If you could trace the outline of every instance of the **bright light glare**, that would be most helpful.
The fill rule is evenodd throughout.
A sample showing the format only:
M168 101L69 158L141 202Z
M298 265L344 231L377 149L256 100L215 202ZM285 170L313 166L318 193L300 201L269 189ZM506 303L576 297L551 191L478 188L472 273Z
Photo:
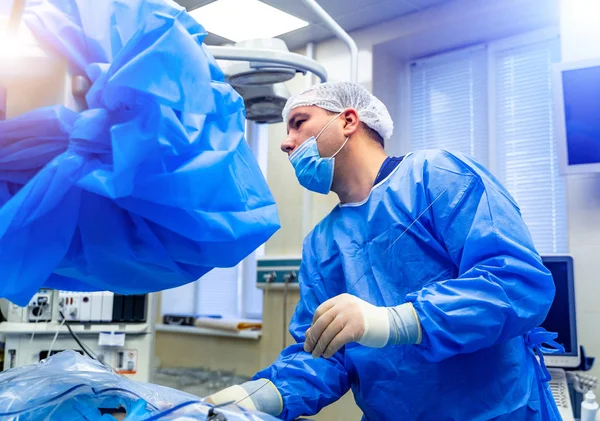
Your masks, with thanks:
M1 0L0 3L0 16L4 15L8 17L10 15L12 8L13 4L13 0Z
M12 57L21 55L23 51L23 43L18 37L14 36L8 36L5 31L0 31L0 57Z
M591 23L597 27L598 23L598 16L600 16L600 1L596 0L563 0L561 3L561 19L568 19L573 26L577 29L577 28L581 29L581 25L588 25Z
M597 19L600 15L600 0L561 0L561 13L560 17L561 35L561 42L562 48L561 55L563 61L574 61L588 59L600 56L600 26Z
M0 16L0 56L5 57L11 57L25 55L28 53L30 48L35 45L35 40L30 32L21 27L19 29L18 33L9 33L8 28L8 20Z
M209 32L235 42L261 38L271 38L308 26L307 22L257 0L219 0L192 11L189 13Z

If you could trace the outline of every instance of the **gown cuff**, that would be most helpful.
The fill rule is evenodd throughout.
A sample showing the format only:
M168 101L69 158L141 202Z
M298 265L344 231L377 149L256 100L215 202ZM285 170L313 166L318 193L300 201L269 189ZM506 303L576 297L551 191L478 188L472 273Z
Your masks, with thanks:
M387 307L390 324L390 332L388 344L394 345L405 344L421 344L422 332L420 322L412 304L413 303L406 303L393 307Z
M258 411L269 414L270 415L277 416L283 411L283 401L280 393L272 382L264 378L251 381L241 384L241 386L249 396Z

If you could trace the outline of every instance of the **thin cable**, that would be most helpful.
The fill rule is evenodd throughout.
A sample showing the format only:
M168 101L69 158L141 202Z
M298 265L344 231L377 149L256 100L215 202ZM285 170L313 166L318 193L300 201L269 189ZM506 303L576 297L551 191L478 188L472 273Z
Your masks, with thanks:
M100 360L96 353L89 347L83 343L77 334L73 331L68 323L66 323L67 328L68 328L71 335L76 341L82 349L82 351L86 353L89 357L97 361L110 370L114 373L118 374L117 372L111 365L104 361L100 361Z
M448 189L444 189L415 219L390 245L380 256L380 258L384 256L408 231L439 199ZM235 402L235 405L240 405L238 404L255 394L270 383L267 382L253 392L249 394L245 397ZM294 360L296 356L300 354L301 351L294 354L290 360L285 364L281 370L279 370L275 379L279 376L281 372L285 370ZM351 288L357 284L361 279L369 273L369 270L367 270L349 287Z
M37 325L39 321L39 317L38 319L36 319L32 333L30 339L30 343L32 343L37 329Z
M287 344L287 329L288 325L287 320L287 301L288 295L289 277L286 275L284 278L283 302L282 333L282 350L286 348Z
M234 405L238 405L245 400L249 398L266 386L270 383L268 382L267 382L261 386L253 392L235 402L234 401ZM286 363L282 369L278 371L276 378L279 377L280 373L286 369L295 359L297 355L298 355L303 351L298 351L300 352L295 353L290 360ZM228 404L223 404L226 405Z
M274 281L276 277L275 272L272 272L271 274L264 278L265 280L265 286L263 296L263 308L267 305L268 305L269 294L271 287L271 283L274 282Z
M49 357L52 355L51 353L56 341L62 327L65 324L66 320L63 316L63 319L56 332L49 348L48 352L47 357Z
M65 317L61 310L59 310L59 313L63 319L63 321L69 332L73 338L77 343L85 354L90 358L99 362L114 373L118 374L116 370L109 364L104 361L100 361L97 355L89 347L85 346L78 336L72 329L69 322L67 322Z
M83 344L79 338L73 331L69 323L65 323L66 326L69 331L69 332L73 338L77 343L85 354L92 359L96 360L98 359L91 355L91 354Z
M275 271L270 274L265 276L265 286L263 298L263 306L267 300L269 296L270 285L275 281L276 277Z
M448 189L444 189L415 219L388 247L380 256L380 258L384 256L408 231L438 200ZM369 270L366 270L350 287L350 288L354 287L357 283L369 273Z

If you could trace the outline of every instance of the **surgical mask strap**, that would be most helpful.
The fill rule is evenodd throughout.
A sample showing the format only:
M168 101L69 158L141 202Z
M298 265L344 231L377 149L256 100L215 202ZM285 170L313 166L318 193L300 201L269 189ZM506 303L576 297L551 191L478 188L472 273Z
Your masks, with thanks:
M330 158L331 159L333 159L343 148L348 141L350 137L347 137L346 139L341 146Z
M344 110L332 118L322 129L317 135L318 136L314 137L314 141L317 142L317 140L320 136L330 124L338 118L345 110ZM299 147L294 150L290 156L290 160L305 147L309 147L309 143L307 142L303 142ZM322 158L325 159L330 159L336 156L341 150L349 139L349 136L344 142L337 152L330 157L326 158Z
M320 136L330 124L338 118L345 110L344 110L331 119L323 128L318 134L315 138L316 141Z
M318 134L315 138L315 142L316 141L326 128L342 114L346 110L344 110L331 119ZM346 139L338 150L330 157L326 158L327 159L333 159L343 148L350 138L348 136Z

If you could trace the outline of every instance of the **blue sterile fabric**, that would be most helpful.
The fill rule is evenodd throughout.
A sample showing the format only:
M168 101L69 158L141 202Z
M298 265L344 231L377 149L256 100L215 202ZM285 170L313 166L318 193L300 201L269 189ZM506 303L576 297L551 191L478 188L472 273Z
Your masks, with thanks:
M172 421L206 420L211 406L196 396L159 385L137 382L114 373L97 361L80 355L73 351L65 351L51 357L38 364L14 368L0 373L0 421L116 421L112 415L102 413L101 409L108 410L123 409L126 413L125 421L149 421L153 420ZM276 418L231 405L215 409L230 421L276 421Z
M86 97L87 109L79 113L59 106L35 110L0 124L0 295L22 305L41 286L73 290L107 290L119 293L143 293L175 287L195 280L215 267L233 267L280 228L275 203L258 165L244 137L245 113L242 98L226 83L217 63L202 43L207 31L174 2L161 0L30 0L23 18L41 44L68 59L71 74L85 76L93 83Z

